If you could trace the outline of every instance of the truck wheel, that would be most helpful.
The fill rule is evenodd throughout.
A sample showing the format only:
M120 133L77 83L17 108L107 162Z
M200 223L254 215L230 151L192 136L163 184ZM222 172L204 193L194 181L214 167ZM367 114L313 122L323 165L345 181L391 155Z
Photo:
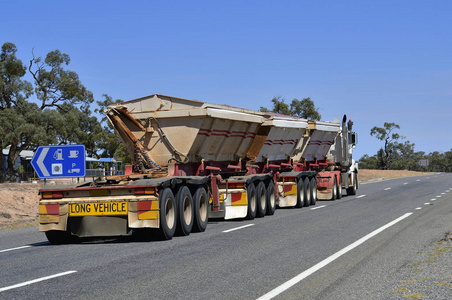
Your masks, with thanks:
M274 183L271 179L268 184L266 188L266 190L267 198L266 196L267 202L267 215L273 215L276 209L276 192Z
M265 185L263 181L260 181L256 187L257 205L257 212L256 216L259 217L264 217L266 213L267 207L267 198Z
M310 193L311 199L310 203L311 205L315 205L317 200L317 185L316 178L313 176L310 181Z
M337 180L335 176L334 175L334 179L332 189L332 195L331 200L334 200L332 201L336 200L337 196Z
M80 241L78 237L77 236L73 236L68 229L68 230L64 231L54 230L46 231L45 234L47 238L50 243L56 245L72 243L76 243Z
M307 177L303 180L304 190L304 199L303 206L306 207L310 206L311 202L311 194L310 181L308 177Z
M161 193L159 198L160 218L160 228L161 234L163 239L170 240L174 235L176 228L177 212L176 208L177 208L174 195L170 188L165 188Z
M339 175L339 182L337 186L337 199L341 199L342 197L342 177L343 176Z
M255 218L256 214L256 210L257 206L256 202L256 190L254 184L250 183L247 188L247 214L246 219L251 220L252 220Z
M194 217L193 210L193 199L189 189L187 186L182 186L179 190L176 195L177 208L178 212L178 218L177 223L178 229L178 233L185 236L190 234L192 230Z
M346 193L347 191L347 195L356 195L358 183L357 176L357 174L355 173L352 174L354 180L353 181L353 185L348 188L347 187Z
M194 194L193 198L194 202L194 208L195 206L194 213L194 231L201 232L205 232L208 222L209 205L209 201L206 190L200 186Z
M300 178L297 182L297 201L295 206L296 208L300 208L303 207L305 201L304 200L305 196L304 189L304 182L302 178Z

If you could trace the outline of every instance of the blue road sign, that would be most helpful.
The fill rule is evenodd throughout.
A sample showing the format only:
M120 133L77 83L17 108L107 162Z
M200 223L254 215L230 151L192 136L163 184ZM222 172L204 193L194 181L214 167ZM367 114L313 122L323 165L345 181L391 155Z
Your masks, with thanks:
M39 178L63 178L86 177L86 164L85 145L49 145L47 146L39 146L34 155L31 161L31 163L36 173Z

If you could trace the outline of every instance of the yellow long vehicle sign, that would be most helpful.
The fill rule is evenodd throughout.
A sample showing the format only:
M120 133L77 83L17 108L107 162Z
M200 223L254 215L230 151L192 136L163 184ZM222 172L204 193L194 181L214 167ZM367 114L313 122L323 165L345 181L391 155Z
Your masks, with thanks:
M70 204L69 211L69 216L90 216L113 215L127 215L128 209L127 202L102 202L98 203L82 203Z

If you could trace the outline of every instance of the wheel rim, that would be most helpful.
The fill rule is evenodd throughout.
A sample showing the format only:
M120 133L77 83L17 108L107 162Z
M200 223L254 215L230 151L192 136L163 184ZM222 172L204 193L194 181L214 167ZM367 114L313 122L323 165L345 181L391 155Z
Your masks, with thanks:
M173 227L175 223L175 210L173 202L171 199L167 199L166 204L165 215L166 213L166 222L169 228L173 228Z
M250 206L252 211L255 211L256 209L256 197L254 189L252 193L251 192L250 202Z
M272 208L276 206L276 200L275 193L274 189L271 189L270 194L270 204Z
M192 217L193 211L192 204L189 197L187 196L186 196L183 201L183 206L184 212L183 210L184 217L184 221L186 225L190 225Z
M205 222L207 218L207 203L206 198L203 194L200 198L199 205L200 218L202 222Z
M260 193L260 201L262 210L264 210L265 212L266 204L266 199L264 188L261 188Z
M315 182L314 183L312 187L312 192L313 190L312 195L313 199L311 200L316 200L317 198L317 186Z

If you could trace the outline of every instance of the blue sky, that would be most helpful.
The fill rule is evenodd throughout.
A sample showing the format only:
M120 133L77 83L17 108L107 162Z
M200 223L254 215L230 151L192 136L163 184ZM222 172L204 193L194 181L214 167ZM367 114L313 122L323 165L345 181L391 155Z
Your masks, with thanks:
M33 48L35 56L44 56L50 51L57 49L70 55L71 62L68 68L78 73L83 84L94 93L96 100L102 100L102 94L107 93L115 99L129 100L156 93L258 110L260 106L270 107L273 96L281 96L288 102L295 98L311 97L326 122L346 115L355 122L354 129L359 133L359 143L354 156L356 160L365 154L374 155L383 143L370 135L370 129L374 126L382 127L384 122L395 122L401 126L399 133L415 144L415 151L448 151L452 149L452 1L283 1L59 1L0 1L2 24L0 31L0 43L11 42L16 44L19 58L28 64Z

